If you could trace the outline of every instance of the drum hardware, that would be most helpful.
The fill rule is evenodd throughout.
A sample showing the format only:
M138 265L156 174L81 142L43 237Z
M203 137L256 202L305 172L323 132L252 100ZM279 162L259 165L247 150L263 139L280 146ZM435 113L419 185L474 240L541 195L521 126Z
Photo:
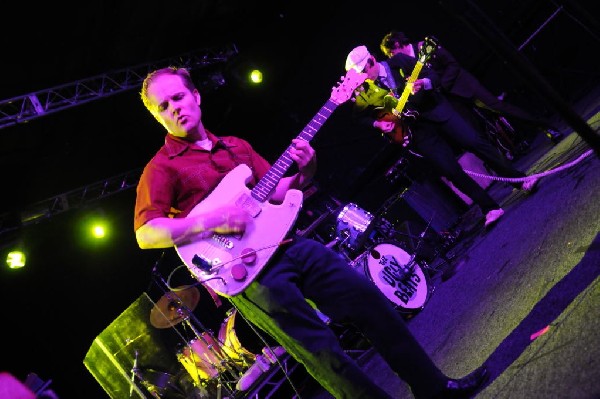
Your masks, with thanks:
M296 234L301 237L305 237L312 233L324 220L340 208L333 208L326 204L327 210L313 221L309 226L302 230L296 230Z
M409 180L406 174L406 170L408 166L408 159L404 157L400 157L385 173L385 178L390 184L394 184L398 182L402 177Z
M125 349L130 345L139 339L147 335L144 333L143 333L132 339L133 338L125 338L125 345L123 346L118 350L111 355L114 356L115 356Z
M338 242L341 246L348 247L350 246L349 242L351 238L351 234L350 229L347 228L342 230L337 234L339 235L334 238L334 242Z
M432 220L435 215L435 212L434 212L428 222L425 228L421 233L419 236L419 239L415 248L414 251L413 258L417 253L418 255L418 251L424 240L428 229L430 228Z
M421 245L424 241L426 236L427 231L431 226L432 221L435 216L435 212L434 212L428 222L424 230L419 236L419 241L418 241L414 251L415 255L419 253L418 251ZM436 250L435 252L437 256L439 256L446 264L450 265L450 260L444 251ZM439 269L435 269L431 268L428 264L425 264L427 269L433 274L439 272ZM443 275L443 281L448 280Z
M136 369L136 376L139 380L142 386L155 398L160 399L169 392L182 394L181 390L177 386L176 381L176 376L169 373L164 372L152 369Z
M335 247L340 243L340 239L337 237L336 236L333 240L326 244L325 243L325 247L330 248L328 249L333 249Z
M424 229L418 236L414 236L395 229L391 225L386 227L388 230L388 238L399 235L405 236L411 239L417 239L417 242L412 251L413 251L415 258L419 258L419 250L424 241L426 241L426 236L428 231L431 227L432 222L437 214L434 211ZM400 192L395 194L388 198L376 213L380 219L385 220L383 217L396 202L403 198L405 194L410 188L405 188ZM443 259L447 263L451 262L450 261L443 250L436 249L435 254ZM425 268L436 273L438 270L434 270L425 262L420 262Z

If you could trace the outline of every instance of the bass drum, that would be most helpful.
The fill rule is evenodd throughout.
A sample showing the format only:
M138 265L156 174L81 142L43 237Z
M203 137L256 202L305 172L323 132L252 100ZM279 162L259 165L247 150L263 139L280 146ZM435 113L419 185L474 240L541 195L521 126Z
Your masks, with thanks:
M358 272L363 274L377 286L382 293L395 305L398 310L404 313L416 313L424 308L432 292L428 277L419 264L415 261L415 257L405 251L394 241L381 242L370 248L362 254L351 264Z

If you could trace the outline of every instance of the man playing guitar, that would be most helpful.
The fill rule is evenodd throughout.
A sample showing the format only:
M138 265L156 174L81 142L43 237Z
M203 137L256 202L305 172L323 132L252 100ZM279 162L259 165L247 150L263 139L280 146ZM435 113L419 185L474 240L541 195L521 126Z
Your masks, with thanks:
M276 170L244 140L231 136L217 136L206 129L202 121L201 97L186 69L171 67L151 72L144 81L142 91L143 104L167 131L165 143L145 167L137 188L134 224L138 245L143 249L175 247L199 283L211 285L221 295L228 296L238 312L277 341L325 388L336 398L391 398L347 354L330 328L317 313L313 306L336 323L353 323L382 355L397 375L405 381L417 397L466 397L480 387L486 378L486 368L480 368L463 379L449 379L434 363L408 329L402 317L374 284L357 273L335 252L317 241L297 236L278 237L273 231L289 231L302 199L300 190L314 175L316 164L315 152L308 141L338 104L346 100L365 77L350 70L339 90L334 89L331 97L274 166L280 164ZM284 177L282 172L293 163L299 172ZM345 97L344 86L352 86ZM345 83L359 81L357 85Z
M359 124L377 129L388 136L397 126L397 122L379 118L381 111L389 107L386 103L392 90L403 90L403 94L398 104L403 107L402 99L406 96L406 108L412 111L410 119L403 115L404 121L410 121L410 140L408 144L413 151L421 155L424 159L440 176L444 176L479 206L484 216L485 228L492 227L504 213L499 204L473 179L464 171L458 162L451 142L476 155L501 176L526 180L524 173L516 169L500 154L495 146L479 134L469 122L456 112L448 100L437 89L440 84L439 76L429 68L420 68L420 60L402 53L398 53L384 62L378 62L365 46L357 46L349 54L346 61L346 70L352 69L367 74L366 83L358 90L354 100L354 117ZM512 185L526 189L520 181ZM415 78L415 71L420 71L419 77Z

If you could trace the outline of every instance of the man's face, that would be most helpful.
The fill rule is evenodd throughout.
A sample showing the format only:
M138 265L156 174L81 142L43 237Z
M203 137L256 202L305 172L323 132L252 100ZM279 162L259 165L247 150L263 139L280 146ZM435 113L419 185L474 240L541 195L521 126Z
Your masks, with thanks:
M376 80L379 74L379 64L377 64L372 56L371 55L364 67L362 72L367 74L367 79L374 80L372 81Z
M392 49L391 48L390 52L392 56L396 54L401 53L411 56L413 55L412 52L412 48L410 44L403 45L396 42L396 46Z
M171 134L178 137L190 137L194 138L201 121L200 96L196 90L190 91L184 84L181 78L175 75L161 75L156 77L148 87L148 96L152 105L152 112L166 129Z

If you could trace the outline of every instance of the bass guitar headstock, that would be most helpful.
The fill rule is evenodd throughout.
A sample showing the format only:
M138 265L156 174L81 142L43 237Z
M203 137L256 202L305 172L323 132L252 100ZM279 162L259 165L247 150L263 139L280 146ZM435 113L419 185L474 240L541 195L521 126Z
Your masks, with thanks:
M354 95L354 91L366 80L367 74L365 73L360 73L352 68L347 71L346 75L341 78L341 82L335 87L333 89L331 95L330 100L339 105L350 99Z
M433 54L439 46L439 42L435 37L431 36L427 36L424 40L419 50L418 58L419 62L425 64Z

